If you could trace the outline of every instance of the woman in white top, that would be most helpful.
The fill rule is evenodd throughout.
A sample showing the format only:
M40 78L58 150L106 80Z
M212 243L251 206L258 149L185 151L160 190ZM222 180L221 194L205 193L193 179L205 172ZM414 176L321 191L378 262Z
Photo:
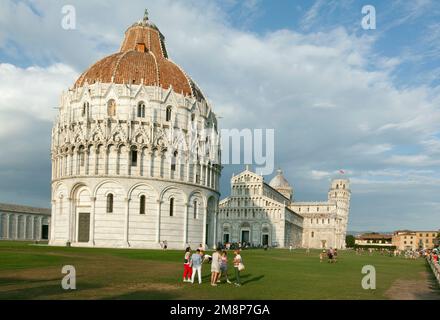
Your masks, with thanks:
M234 252L235 256L233 261L235 272L236 280L235 285L237 286L241 286L240 273L240 266L242 263L242 258L239 250L235 250Z

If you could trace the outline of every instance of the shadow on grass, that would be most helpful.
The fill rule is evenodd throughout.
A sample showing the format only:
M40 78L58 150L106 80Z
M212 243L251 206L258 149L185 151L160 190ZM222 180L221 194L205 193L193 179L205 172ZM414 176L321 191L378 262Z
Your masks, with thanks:
M47 279L26 279L16 278L18 279L12 278L0 278L0 286L15 285L19 285L33 283L42 283L54 281L60 281L60 278L58 277L53 277L55 278Z
M28 288L14 289L0 289L0 300L27 300L50 299L49 296L57 295L59 299L68 299L70 298L75 299L79 293L80 295L82 290L97 289L103 288L101 286L93 284L82 284L80 289L79 287L75 290L65 290L61 287L61 283L59 279L57 279L56 282L48 280L29 280L25 283L42 283L41 285ZM22 279L10 279L2 278L1 281L5 283L16 284L23 283Z
M245 281L242 281L242 285L243 285L253 282L257 282L263 279L264 277L264 275L256 276L249 279L246 279L251 276L253 276L250 274L248 275L240 276L241 279L245 279Z

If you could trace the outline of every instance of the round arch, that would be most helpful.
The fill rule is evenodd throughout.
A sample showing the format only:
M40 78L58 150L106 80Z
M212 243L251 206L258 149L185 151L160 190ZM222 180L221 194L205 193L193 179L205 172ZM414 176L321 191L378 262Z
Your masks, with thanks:
M159 200L160 198L158 197L160 197L159 193L156 188L155 188L151 185L144 182L142 182L134 185L128 190L127 195L127 199L131 199L133 194L134 190L140 187L146 187L152 190L153 190L154 194L156 198L155 200Z

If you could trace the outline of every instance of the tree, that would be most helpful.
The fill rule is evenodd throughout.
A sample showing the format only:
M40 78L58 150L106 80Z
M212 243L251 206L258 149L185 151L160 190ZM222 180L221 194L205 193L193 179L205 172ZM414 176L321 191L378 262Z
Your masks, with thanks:
M355 237L352 235L347 235L346 238L346 247L349 248L353 248L355 245Z

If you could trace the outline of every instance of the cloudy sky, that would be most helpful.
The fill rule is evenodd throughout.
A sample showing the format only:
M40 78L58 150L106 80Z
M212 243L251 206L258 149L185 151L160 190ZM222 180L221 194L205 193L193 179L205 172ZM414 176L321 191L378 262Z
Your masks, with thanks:
M403 228L420 229L440 229L440 7L434 0L394 1L366 1L376 9L377 25L375 30L364 30L361 26L363 1L309 0L270 1L248 0L198 1L186 0L110 1L40 1L0 0L0 144L0 202L50 206L50 132L61 92L71 86L82 71L97 60L118 50L126 27L142 18L144 9L148 7L151 19L164 33L170 57L185 69L203 89L221 120L221 128L275 128L275 162L294 187L296 200L325 200L330 182L342 168L352 183L352 198L349 229L387 231ZM61 26L64 4L72 4L76 10L76 30L64 30ZM233 172L241 170L243 166L225 166L222 178L222 197L229 194L229 180Z

